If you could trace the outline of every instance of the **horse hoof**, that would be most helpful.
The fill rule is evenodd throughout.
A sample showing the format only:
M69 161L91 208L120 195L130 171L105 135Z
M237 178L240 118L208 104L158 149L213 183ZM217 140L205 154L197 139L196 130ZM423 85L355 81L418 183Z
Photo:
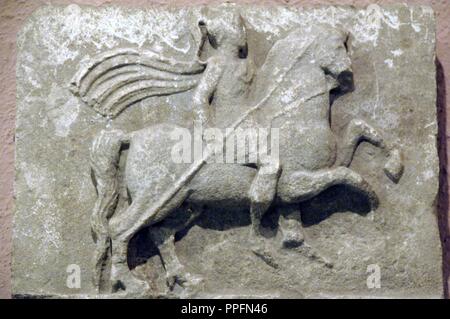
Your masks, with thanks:
M114 280L111 282L112 286L112 291L113 293L117 293L121 291L123 291L127 293L131 293L144 294L150 291L150 288L147 282L143 281L133 278L134 279L122 280Z
M140 294L149 292L150 288L149 283L145 281L138 278L133 275L131 271L128 271L117 267L113 267L110 280L111 284L111 289L113 293L117 293L121 291L128 293L133 293Z
M172 291L175 287L177 285L184 288L189 288L194 287L201 283L203 280L203 278L199 276L195 275L193 275L187 272L183 274L169 275L167 279L167 284L170 291Z
M390 152L388 160L385 165L384 167L384 171L387 176L392 182L397 183L400 179L403 173L404 168L399 150L395 149Z

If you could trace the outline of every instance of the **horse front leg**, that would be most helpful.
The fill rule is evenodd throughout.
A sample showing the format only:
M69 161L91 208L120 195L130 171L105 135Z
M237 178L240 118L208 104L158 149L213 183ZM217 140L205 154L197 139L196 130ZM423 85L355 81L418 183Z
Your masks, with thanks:
M336 166L344 166L348 167L351 163L356 149L361 141L366 141L379 148L384 152L388 159L384 167L385 174L396 184L399 180L403 172L403 166L400 151L397 149L387 144L378 131L364 121L359 119L353 119L346 127L342 140L339 146L337 155Z
M360 175L347 167L340 166L340 167L311 172L305 171L283 172L278 184L278 197L282 203L289 204L295 204L309 199L317 195L332 186L339 185L346 185L362 192L368 199L373 210L377 207L379 202L376 194L368 182Z
M378 197L369 184L357 173L346 167L342 166L340 167L311 172L303 171L293 171L295 172L284 171L279 180L277 190L277 199L283 204L297 204L308 199L312 198L330 187L337 185L345 185L360 191L367 197L373 211L378 207ZM283 217L280 224L283 235L283 239L282 243L284 248L291 248L304 247L310 256L319 259L322 263L328 267L334 265L315 248L307 243L304 234L301 230L302 225L300 215L297 219L285 220ZM286 213L290 214L295 213L295 207L294 210Z

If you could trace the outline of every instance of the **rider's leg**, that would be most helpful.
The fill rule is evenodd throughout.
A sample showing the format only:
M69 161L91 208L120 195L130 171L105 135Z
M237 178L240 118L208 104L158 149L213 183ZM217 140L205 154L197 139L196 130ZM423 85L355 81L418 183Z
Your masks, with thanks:
M370 186L359 174L348 168L340 166L341 167L311 172L302 171L288 172L284 172L278 182L277 193L282 202L287 203L298 203L309 199L332 186L337 185L346 185L356 189L365 194L370 202L372 208L375 209L378 205L378 198L377 196Z
M259 169L251 185L249 193L250 203L250 213L252 225L252 232L258 235L261 235L260 228L261 220L264 214L269 208L275 197L277 185L281 170L278 160L267 164L263 164Z
M398 182L403 172L403 166L400 152L396 149L385 142L378 131L365 122L359 119L353 119L348 125L344 133L338 152L338 156L336 162L336 166L349 166L353 158L354 153L358 145L362 141L366 141L378 147L384 151L388 159L384 167L385 174L394 182Z

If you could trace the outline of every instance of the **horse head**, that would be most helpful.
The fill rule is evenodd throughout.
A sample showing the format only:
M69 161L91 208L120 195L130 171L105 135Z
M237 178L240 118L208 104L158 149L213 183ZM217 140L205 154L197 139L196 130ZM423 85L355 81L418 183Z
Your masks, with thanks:
M330 91L339 92L340 95L350 92L354 89L353 82L353 75L351 65L351 60L349 56L348 47L349 34L338 28L324 27L318 27L312 31L314 34L314 39L312 44L308 50L312 59L325 73L329 85Z

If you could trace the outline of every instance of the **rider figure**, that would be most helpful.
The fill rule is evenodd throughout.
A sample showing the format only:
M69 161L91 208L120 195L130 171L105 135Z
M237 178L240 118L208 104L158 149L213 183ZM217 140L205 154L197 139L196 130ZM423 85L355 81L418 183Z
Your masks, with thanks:
M204 126L225 129L231 125L233 121L242 115L242 106L251 107L249 99L249 87L254 77L254 65L248 55L247 37L245 25L241 16L237 11L233 16L231 23L222 18L216 18L212 17L213 12L207 12L208 19L200 20L198 25L200 29L202 38L197 56L201 61L206 58L206 69L194 93L194 109L197 113L197 120ZM253 226L252 231L256 234L260 234L260 222L264 214L269 208L275 197L277 182L281 171L278 159L271 158L270 162L259 159L256 163L246 163L255 165L258 169L249 192L251 221ZM210 46L205 46L205 42L209 42Z

